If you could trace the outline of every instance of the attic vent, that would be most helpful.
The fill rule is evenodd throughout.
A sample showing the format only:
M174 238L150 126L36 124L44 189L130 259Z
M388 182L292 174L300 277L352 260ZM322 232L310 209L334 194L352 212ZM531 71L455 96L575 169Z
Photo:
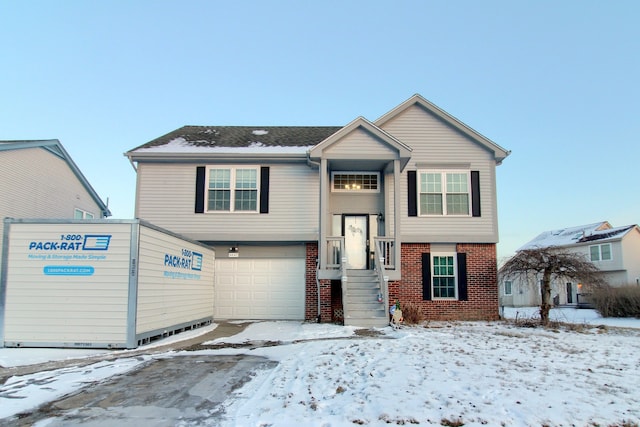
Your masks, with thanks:
M254 135L260 136L268 134L268 130L253 130L252 133Z

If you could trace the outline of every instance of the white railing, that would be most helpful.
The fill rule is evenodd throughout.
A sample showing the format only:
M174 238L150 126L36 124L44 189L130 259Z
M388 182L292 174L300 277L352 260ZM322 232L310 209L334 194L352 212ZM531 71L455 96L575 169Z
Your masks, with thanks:
M375 262L382 264L385 270L396 270L395 255L395 239L392 237L374 237L374 244L376 253Z
M344 257L340 260L342 261L341 270L341 284L342 296L343 318L343 322L347 317L347 290L348 284L347 267L346 269L347 263L347 259L348 258Z
M374 258L376 262L376 270L378 277L379 286L382 297L382 302L384 305L385 314L389 307L389 299L388 284L389 278L386 274L387 257L390 251L389 249L394 245L386 245L387 238L374 238Z
M326 267L328 269L338 270L342 268L343 261L344 247L344 237L339 236L337 237L327 237Z

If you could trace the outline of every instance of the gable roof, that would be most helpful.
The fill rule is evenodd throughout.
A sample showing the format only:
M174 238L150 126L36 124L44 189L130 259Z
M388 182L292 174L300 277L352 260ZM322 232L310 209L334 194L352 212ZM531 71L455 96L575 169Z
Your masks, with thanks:
M410 147L388 133L376 126L365 118L360 116L347 125L341 128L320 143L311 148L310 153L310 158L321 158L324 150L336 143L349 134L358 129L362 129L378 138L397 152L403 168L409 160L412 149Z
M606 221L596 223L562 229L546 231L540 234L532 240L521 247L517 251L541 248L571 246L583 243L596 241L601 242L611 241L620 239L632 229L639 227L636 225L630 225L614 228Z
M6 151L33 148L41 148L46 150L65 161L71 170L101 210L104 217L112 216L108 206L104 203L62 145L59 140L55 139L49 140L18 140L0 141L0 151Z
M452 127L487 149L494 154L497 164L499 164L512 152L505 149L470 127L418 94L415 94L410 98L379 118L373 123L380 128L387 122L396 117L409 108L415 105L418 105L434 115Z

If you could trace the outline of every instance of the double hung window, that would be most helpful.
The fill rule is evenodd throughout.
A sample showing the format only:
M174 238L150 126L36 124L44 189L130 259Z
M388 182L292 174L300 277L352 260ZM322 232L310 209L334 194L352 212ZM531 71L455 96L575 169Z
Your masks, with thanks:
M451 171L420 171L419 176L419 215L423 216L432 215L451 215L466 216L470 215L470 196L471 192L470 173L466 171L449 170Z
M221 168L217 167L208 169L207 211L212 212L258 212L259 176L257 167L235 167Z
M453 299L457 298L456 291L456 275L455 256L452 254L432 254L432 292L433 298L438 298Z
M606 244L594 245L590 246L590 261L603 261L612 260L611 245L612 244L608 243Z

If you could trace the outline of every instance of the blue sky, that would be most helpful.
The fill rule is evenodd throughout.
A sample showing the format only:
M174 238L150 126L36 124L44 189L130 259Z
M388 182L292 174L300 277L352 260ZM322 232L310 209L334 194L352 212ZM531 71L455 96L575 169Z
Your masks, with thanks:
M638 161L640 152L640 1L400 1L148 1L0 1L0 139L59 139L104 201L108 198L114 219L134 216L135 172L122 153L184 125L344 125L360 115L373 121L417 92L512 153L497 170L500 237L498 256L503 258L544 230L607 220L616 226L639 223Z

